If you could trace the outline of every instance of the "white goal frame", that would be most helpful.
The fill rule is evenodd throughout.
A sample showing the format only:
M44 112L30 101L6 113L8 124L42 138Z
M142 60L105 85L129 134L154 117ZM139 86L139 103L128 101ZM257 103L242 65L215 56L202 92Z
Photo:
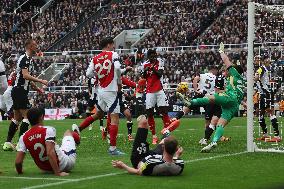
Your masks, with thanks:
M249 0L248 7L248 45L247 68L247 151L250 152L279 152L284 153L284 151L271 148L265 149L259 149L255 143L254 140L254 111L253 98L254 76L254 54L255 22L255 10L262 10L275 14L279 14L284 16L284 5L265 5L257 3L254 3L253 0Z

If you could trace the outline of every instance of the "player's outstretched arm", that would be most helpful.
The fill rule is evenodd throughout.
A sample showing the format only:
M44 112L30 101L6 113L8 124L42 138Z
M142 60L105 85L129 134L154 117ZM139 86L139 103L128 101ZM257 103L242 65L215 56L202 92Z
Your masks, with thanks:
M225 66L227 67L225 68L229 68L231 65L232 67L232 65L231 61L230 61L228 56L224 53L224 44L222 43L220 43L219 52L221 57L223 61Z
M55 152L55 143L53 142L45 142L46 146L47 154L50 164L53 170L55 175L58 176L66 176L70 174L63 172L61 172L57 163L57 156Z
M121 161L117 160L112 160L112 166L115 168L126 170L128 173L133 174L141 175L142 174L142 170L141 172L139 169L137 169L130 167Z
M36 77L31 76L29 72L28 73L28 69L22 69L23 78L30 81L42 83L42 84L47 86L48 85L48 81L36 78Z
M40 94L44 93L44 90L41 88L37 87L35 83L33 82L29 83L31 84L31 88L38 92L38 93L42 93Z
M21 151L17 152L15 163L15 167L18 174L23 174L23 162L25 157L25 153Z

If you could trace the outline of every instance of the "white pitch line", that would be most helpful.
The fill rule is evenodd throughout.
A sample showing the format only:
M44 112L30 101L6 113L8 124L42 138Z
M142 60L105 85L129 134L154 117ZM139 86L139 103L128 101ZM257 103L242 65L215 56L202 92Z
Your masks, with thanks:
M227 154L216 156L209 157L205 158L196 159L185 161L183 162L187 163L190 163L200 161L209 160L221 158L226 157L235 156L243 154L248 153L247 151L242 151L244 152L240 152L231 154Z
M30 186L32 187L21 188L24 189L32 189L43 188L47 187L60 185L74 182L78 182L86 180L90 180L100 178L112 176L124 174L127 172L116 172L118 173L113 173L101 175L87 177L79 179L71 179L64 181L52 183L40 185ZM204 158L197 159L185 161L185 163L190 163L199 161L203 161L208 160L220 158L232 156L235 156L247 153L247 151L242 151L244 152L240 152L231 154L227 154L223 155L215 156Z
M0 179L4 178L5 179L17 179L32 180L50 180L59 181L63 181L72 180L70 179L66 179L54 178L50 178L34 177L25 177L9 176L0 176Z
M37 185L29 187L21 188L24 189L32 189L43 188L47 187L60 185L68 183L84 181L84 180L88 180L97 179L97 178L113 176L123 174L127 172L116 172L118 173L113 173L100 175L87 177L79 179L71 179L64 181L52 183L40 185Z

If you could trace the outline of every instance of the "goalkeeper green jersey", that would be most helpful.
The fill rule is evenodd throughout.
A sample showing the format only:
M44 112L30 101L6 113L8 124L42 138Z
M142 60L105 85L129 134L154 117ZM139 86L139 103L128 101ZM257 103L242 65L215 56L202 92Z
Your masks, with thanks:
M227 83L225 93L229 96L233 98L236 98L239 104L243 100L244 94L245 83L244 80L243 76L239 74L237 70L233 67L232 66L228 68L228 73L229 71L230 76L227 80Z

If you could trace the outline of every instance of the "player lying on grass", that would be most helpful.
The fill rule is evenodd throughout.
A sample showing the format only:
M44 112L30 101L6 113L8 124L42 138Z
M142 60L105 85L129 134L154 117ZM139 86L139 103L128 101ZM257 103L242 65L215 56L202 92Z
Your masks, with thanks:
M126 170L128 173L147 176L152 175L162 176L160 175L168 176L179 175L183 172L184 166L184 161L178 158L182 155L183 150L182 147L178 147L178 142L173 136L169 136L161 141L159 145L153 150L149 150L149 144L147 143L148 127L148 122L145 116L143 114L137 118L138 123L138 127L135 139L133 145L131 159L130 158L133 168L127 165L121 161L117 160L113 160L112 163L113 167Z
M222 59L227 70L227 75L228 75L225 92L221 93L216 93L213 95L207 96L200 98L189 100L182 94L178 92L177 93L178 98L182 99L186 107L199 106L203 106L209 104L214 104L221 105L222 111L221 117L218 121L215 134L211 143L203 148L200 152L209 152L211 149L216 147L218 142L223 135L224 131L224 127L226 126L239 110L239 106L242 102L244 95L244 79L242 75L244 71L240 65L233 65L226 54L224 52L224 44L221 42L219 51Z
M32 108L27 112L27 116L29 121L32 126L29 130L22 135L19 140L16 158L15 163L16 170L18 174L23 174L23 163L25 156L26 152L29 152L37 166L43 171L52 172L58 176L66 176L71 170L74 167L76 159L76 146L80 141L79 135L75 132L68 130L64 133L61 148L56 143L56 132L55 128L47 126L43 126L44 114L44 109Z

